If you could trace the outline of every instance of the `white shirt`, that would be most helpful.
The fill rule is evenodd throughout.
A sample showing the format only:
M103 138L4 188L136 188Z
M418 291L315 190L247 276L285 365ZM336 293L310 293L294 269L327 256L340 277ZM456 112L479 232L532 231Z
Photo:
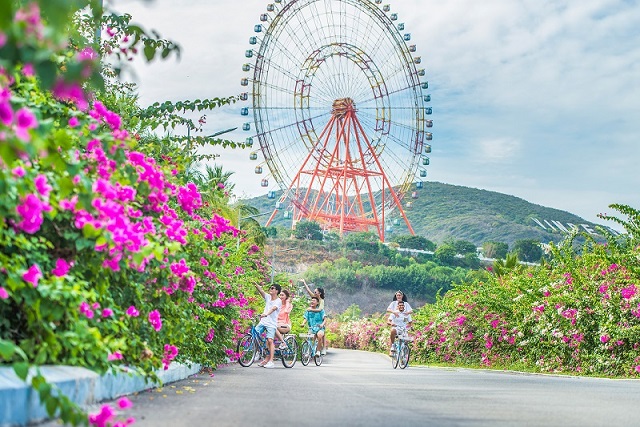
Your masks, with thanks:
M408 322L409 324L412 320L411 315L409 314L405 314L404 312L398 315L394 314L395 313L390 314L389 319L393 324L394 326L402 328L402 329L406 329ZM405 304L405 310L406 308L406 302Z
M273 300L271 299L271 295L267 294L265 296L265 307L262 314L267 316L262 318L259 323L265 326L270 327L277 328L277 320L279 312L282 306L282 301L277 297ZM271 313L272 314L266 315L271 311L274 306L278 308Z
M390 311L394 311L394 312L398 310L398 302L396 299L389 304L387 311L392 310ZM413 310L408 302L404 302L405 312L409 312Z

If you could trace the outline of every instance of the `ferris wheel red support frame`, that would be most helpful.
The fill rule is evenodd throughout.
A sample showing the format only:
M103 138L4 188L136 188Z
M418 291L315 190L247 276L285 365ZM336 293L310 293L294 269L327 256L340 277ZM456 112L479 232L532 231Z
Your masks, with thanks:
M374 148L368 139L362 125L357 117L355 103L349 97L334 101L331 117L283 195L283 200L289 195L293 208L293 225L304 219L316 222L326 228L339 230L340 235L350 231L367 231L371 226L375 227L381 242L385 241L385 210L395 205L412 235L415 233L402 207L401 200L386 175ZM380 190L382 194L381 208L379 213L374 198L372 180L381 180ZM269 226L278 211L277 207L265 225ZM304 185L302 181L303 176L309 176Z

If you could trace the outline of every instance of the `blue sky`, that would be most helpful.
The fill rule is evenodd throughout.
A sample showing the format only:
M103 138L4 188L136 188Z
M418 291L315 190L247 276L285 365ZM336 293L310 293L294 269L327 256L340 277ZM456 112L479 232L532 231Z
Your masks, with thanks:
M434 120L431 162L428 180L489 190L517 196L537 204L568 211L595 223L597 213L612 212L607 205L622 202L640 210L640 32L640 5L639 1L607 0L562 1L558 0L447 0L397 0L389 3L415 42L429 81ZM159 101L231 96L243 91L239 83L249 38L268 2L260 0L223 1L219 0L158 0L151 2L120 0L110 2L116 10L133 14L133 20L181 44L183 59L133 65L142 105ZM238 196L252 196L264 193L248 159L250 150L213 151L221 155L217 162L233 172ZM206 134L243 123L237 106L207 113ZM241 142L246 135L238 131L227 136Z

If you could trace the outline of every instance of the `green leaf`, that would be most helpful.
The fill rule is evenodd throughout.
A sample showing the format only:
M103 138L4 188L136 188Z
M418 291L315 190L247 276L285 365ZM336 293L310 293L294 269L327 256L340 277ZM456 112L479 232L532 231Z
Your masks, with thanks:
M0 340L0 355L3 359L8 360L6 361L11 360L12 356L14 355L16 346L12 343L8 341L4 340Z
M154 59L156 52L156 48L149 44L145 44L144 51L145 58L150 62L151 61Z
M53 417L55 413L58 406L58 399L52 396L49 396L46 400L46 407L47 413L49 417Z
M26 362L19 362L13 364L13 367L15 374L25 382L28 375L29 369L29 364Z

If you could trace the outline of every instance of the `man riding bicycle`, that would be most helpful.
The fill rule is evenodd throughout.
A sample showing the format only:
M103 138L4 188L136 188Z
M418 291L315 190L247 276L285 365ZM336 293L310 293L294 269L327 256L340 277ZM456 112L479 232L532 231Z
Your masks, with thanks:
M398 335L402 336L406 335L407 331L411 326L413 322L410 314L405 313L405 306L403 301L399 301L397 305L398 312L390 314L387 320L388 325L392 326L391 330L390 341L390 355L392 355L394 350L393 344L395 340Z

